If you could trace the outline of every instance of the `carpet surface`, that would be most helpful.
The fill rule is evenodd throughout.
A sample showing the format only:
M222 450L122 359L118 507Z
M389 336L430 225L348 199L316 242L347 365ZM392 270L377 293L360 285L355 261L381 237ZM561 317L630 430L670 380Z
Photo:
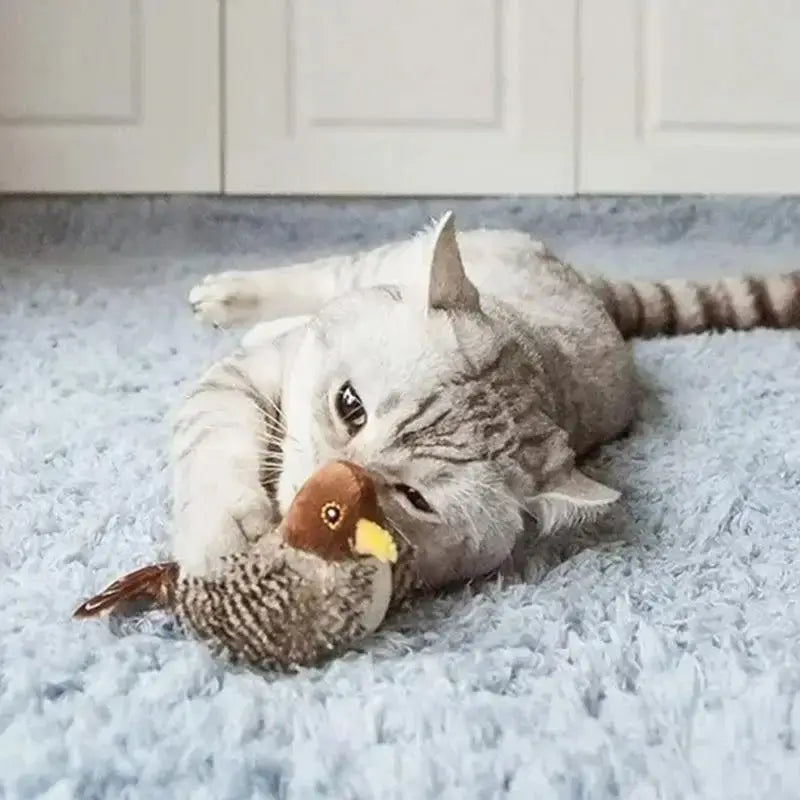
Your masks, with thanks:
M393 621L359 651L316 671L269 679L223 667L157 617L120 625L72 622L69 616L77 601L134 566L168 555L167 415L207 363L231 347L237 335L202 328L193 321L183 299L193 282L209 271L357 247L408 233L446 206L445 201L275 201L157 198L146 200L2 200L0 213L0 798L101 799L390 798L800 798L800 331L707 335L635 344L645 394L637 423L628 437L605 448L587 465L590 472L624 491L624 509L583 549L558 544L526 581L475 584L430 601ZM653 199L463 200L454 203L460 224L508 225L537 233L573 262L617 275L662 276L774 270L800 265L800 202L792 200Z

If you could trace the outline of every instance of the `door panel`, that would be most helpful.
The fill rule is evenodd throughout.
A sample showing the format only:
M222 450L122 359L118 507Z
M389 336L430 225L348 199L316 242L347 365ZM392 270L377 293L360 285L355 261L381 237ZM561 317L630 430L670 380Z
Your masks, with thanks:
M334 10L322 13L316 0L231 0L226 9L226 190L233 193L440 194L572 192L574 188L573 89L575 0L402 0L338 0Z
M796 192L800 186L800 17L800 4L792 0L702 0L608 0L599 4L583 0L580 11L581 109L581 138L578 186L581 192Z
M0 52L0 191L37 192L144 192L217 191L220 187L218 4L212 0L55 0L0 0L0 26L3 42Z

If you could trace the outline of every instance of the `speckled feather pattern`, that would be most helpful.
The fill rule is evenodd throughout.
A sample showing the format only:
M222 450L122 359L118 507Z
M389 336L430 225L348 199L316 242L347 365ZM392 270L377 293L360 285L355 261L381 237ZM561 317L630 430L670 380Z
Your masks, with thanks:
M372 599L372 584L377 565L373 560L326 563L316 556L287 548L282 548L270 554L228 556L213 577L186 577L179 580L175 590L175 611L180 622L193 634L212 647L213 651L231 661L263 669L291 670L297 667L314 665L343 650L367 633L362 624L363 611Z
M378 566L374 560L351 560L329 564L316 556L280 544L273 537L269 545L258 552L226 556L211 577L179 576L172 591L170 612L174 614L185 633L202 641L215 654L234 664L241 664L260 670L291 671L300 666L313 666L346 651L371 632L363 624L364 612L374 598L373 580ZM426 589L413 567L413 550L407 542L397 537L398 561L391 568L392 589L388 613L396 612L413 599L421 597Z
M421 597L427 589L414 567L414 549L404 538L395 534L396 562L383 565L374 559L352 558L333 560L302 550L280 540L277 531L266 537L253 551L225 556L211 575L201 577L183 574L175 561L146 566L119 577L112 584L80 605L73 617L77 619L120 617L164 611L173 616L183 633L202 642L213 654L233 663L264 671L292 671L302 667L317 666L327 659L343 653L381 625L386 615Z
M687 198L412 201L154 200L0 200L0 795L6 800L98 800L306 798L499 798L715 800L795 800L800 794L800 547L800 333L765 330L636 342L633 349L645 391L631 433L591 457L590 474L623 489L623 506L598 539L531 550L526 581L479 584L426 601L390 619L366 646L318 668L272 679L220 664L158 616L117 626L69 620L75 603L134 566L169 557L168 414L205 365L232 348L239 334L202 329L182 307L187 291L206 273L367 245L410 232L444 207L455 206L461 225L508 225L540 236L571 262L623 279L775 272L800 263L800 200Z

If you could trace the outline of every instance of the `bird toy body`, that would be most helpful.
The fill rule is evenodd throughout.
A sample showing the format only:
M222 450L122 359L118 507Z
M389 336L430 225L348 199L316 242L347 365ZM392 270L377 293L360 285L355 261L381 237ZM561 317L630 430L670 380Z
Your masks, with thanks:
M260 668L283 669L316 664L355 643L359 639L375 630L385 617L392 598L393 566L398 560L398 547L385 526L371 479L362 469L348 462L334 462L315 473L300 490L279 530L278 545L268 550L254 550L225 557L211 576L184 575L175 561L154 564L125 575L77 608L73 616L83 618L153 607L170 610L185 629L231 660Z

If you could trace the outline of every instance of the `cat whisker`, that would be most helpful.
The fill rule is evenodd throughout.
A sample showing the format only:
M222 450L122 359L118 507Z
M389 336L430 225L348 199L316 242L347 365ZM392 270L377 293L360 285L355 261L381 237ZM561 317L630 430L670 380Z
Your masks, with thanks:
M288 441L296 445L300 444L299 443L296 437L284 430L282 431L275 432L268 430L262 430L257 434L262 441L269 441L277 445L282 445L284 442Z
M286 434L286 425L281 406L276 401L272 396L264 396L264 400L270 405L274 413L270 418L276 427L279 428L282 433Z
M524 517L532 517L531 512L516 498L508 492L504 484L501 481L496 484L484 481L474 481L469 484L463 481L456 481L455 485L464 487L468 489L483 489L488 491L501 498L504 503L509 503L519 511Z
M393 532L397 534L407 545L412 546L412 544L395 519L388 514L384 512L384 516L386 520Z
M255 437L257 442L267 445L269 449L282 451L285 440L284 438L278 437L268 432L258 432Z
M282 470L282 464L277 462L261 461L258 465L263 469L270 469L275 471L279 474Z
M469 526L472 530L476 541L480 541L482 537L478 528L478 524L473 515L468 512L469 504L462 502L457 502L457 505L460 509ZM456 487L455 494L455 498L457 501L461 498L469 499L470 494L469 489L466 484L461 484Z

